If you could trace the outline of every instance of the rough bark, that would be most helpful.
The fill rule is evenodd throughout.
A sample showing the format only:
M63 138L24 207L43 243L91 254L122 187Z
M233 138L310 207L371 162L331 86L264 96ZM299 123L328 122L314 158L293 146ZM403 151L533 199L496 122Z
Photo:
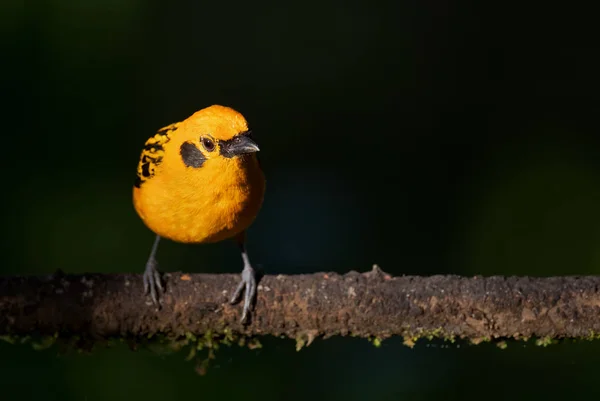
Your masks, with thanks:
M348 335L384 338L395 335L403 336L408 344L419 337L467 338L476 341L483 339L536 337L555 338L595 338L600 331L600 277L551 277L547 278L509 277L410 276L392 277L375 267L367 273L352 272L342 275L332 273L286 276L266 276L261 279L253 318L247 326L240 324L241 305L228 305L227 300L239 279L238 275L187 274L177 273L164 274L166 292L162 297L161 309L156 308L143 293L141 276L134 274L115 274L57 275L42 277L0 277L0 335L26 335L34 333L42 335L74 335L101 338L114 337L147 338L151 333L177 337L207 333L235 333L246 336L268 335L285 336L308 342L318 336Z

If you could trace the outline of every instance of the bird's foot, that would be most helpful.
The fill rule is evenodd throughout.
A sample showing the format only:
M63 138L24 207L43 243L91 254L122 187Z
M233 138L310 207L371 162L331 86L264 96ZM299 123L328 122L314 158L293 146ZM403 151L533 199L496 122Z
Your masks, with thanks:
M239 300L243 291L245 290L244 302L241 320L242 324L246 322L250 311L251 306L256 296L257 288L256 272L255 271L250 264L246 264L242 272L242 278L235 291L230 301L231 304L237 303Z
M158 306L158 301L159 293L164 291L161 281L160 273L157 269L158 265L157 261L153 258L150 258L147 263L143 276L144 293L145 295L149 294L154 304Z

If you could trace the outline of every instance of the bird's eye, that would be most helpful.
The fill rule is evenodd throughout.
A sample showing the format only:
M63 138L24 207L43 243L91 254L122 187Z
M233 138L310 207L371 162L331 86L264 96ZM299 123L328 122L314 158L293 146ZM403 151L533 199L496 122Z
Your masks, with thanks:
M204 136L201 140L203 147L209 152L210 152L214 151L215 147L215 145L213 141L209 138L205 137Z

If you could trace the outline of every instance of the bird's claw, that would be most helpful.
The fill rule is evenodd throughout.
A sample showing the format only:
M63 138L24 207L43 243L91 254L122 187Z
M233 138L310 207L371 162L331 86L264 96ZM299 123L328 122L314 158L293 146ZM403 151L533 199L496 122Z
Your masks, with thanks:
M242 272L242 278L235 291L230 301L231 305L237 303L241 297L242 292L245 290L245 294L241 322L244 323L247 321L252 303L255 299L257 287L256 282L256 274L254 269L250 265L246 265Z
M161 281L160 273L157 269L157 263L155 259L150 259L147 263L143 276L144 294L147 295L149 294L152 300L155 305L159 305L158 300L159 293L162 293L164 290Z

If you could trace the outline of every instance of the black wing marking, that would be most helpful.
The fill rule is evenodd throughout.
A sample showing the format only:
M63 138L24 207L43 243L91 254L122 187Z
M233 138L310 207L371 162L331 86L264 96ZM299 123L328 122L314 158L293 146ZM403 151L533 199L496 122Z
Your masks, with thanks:
M157 166L161 164L164 156L164 145L170 141L172 135L177 129L180 123L175 123L160 129L154 136L153 136L147 140L141 154L137 169L137 175L134 183L135 187L140 188L143 183L154 176Z

